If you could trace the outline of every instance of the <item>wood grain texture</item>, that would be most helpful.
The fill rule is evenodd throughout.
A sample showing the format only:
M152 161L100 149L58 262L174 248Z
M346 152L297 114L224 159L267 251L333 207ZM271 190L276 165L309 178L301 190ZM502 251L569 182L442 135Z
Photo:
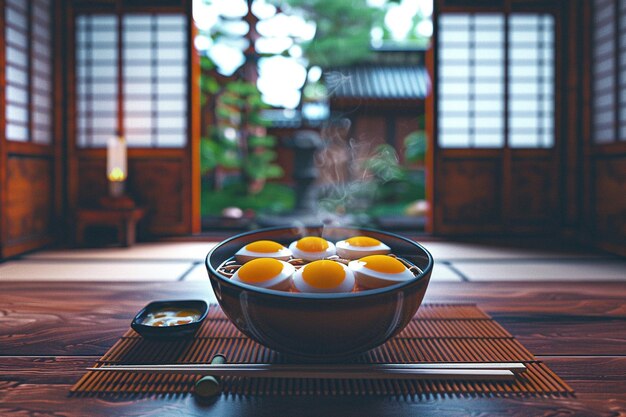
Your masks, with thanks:
M45 291L33 291L33 282L0 282L0 355L102 355L126 330L132 317L142 306L155 299L200 297L215 301L208 282L144 283L103 283L93 282L71 283L53 282L45 283ZM488 283L431 283L424 302L476 303L491 315L533 353L539 355L577 354L626 354L626 290L622 283L566 284L559 283L492 282ZM46 339L46 344L37 343Z
M626 156L611 158L597 158L594 163L595 173L595 197L594 202L595 240L617 246L626 254Z
M520 398L508 399L498 398L480 399L425 398L411 401L402 398L374 397L325 397L315 396L276 400L271 397L220 397L214 404L200 404L190 397L142 398L72 398L67 395L70 387L97 356L101 356L125 331L133 314L148 301L161 298L212 297L207 282L159 283L48 283L14 283L0 283L0 356L0 391L0 415L129 416L158 415L181 416L235 416L253 414L257 416L297 415L373 415L400 416L408 415L441 416L493 415L504 416L617 416L626 414L626 357L562 357L569 345L576 345L581 356L586 351L603 352L602 345L615 350L623 344L626 315L626 289L622 283L501 283L432 283L426 297L426 302L476 302L517 337L535 354L539 349L549 353L541 358L577 390L577 398L564 399ZM47 357L23 357L39 353ZM68 355L64 357L49 357L56 354Z
M5 224L6 226L5 245L9 245L49 238L51 234L54 205L53 184L53 163L48 157L9 156L7 162L7 200Z
M142 155L133 156L129 157L129 173L126 188L127 193L135 199L136 203L147 208L146 231L153 235L169 235L186 233L190 231L191 214L187 209L190 203L185 201L186 192L192 187L183 180L184 161L175 152L176 157L161 157L158 153L149 158ZM108 194L108 186L105 174L106 162L104 157L81 156L78 160L78 167L80 174L78 178L78 203L81 208L93 208L98 206L99 199Z
M435 175L438 179L439 194L435 203L436 222L440 225L437 229L444 233L452 233L456 230L462 232L485 230L485 226L499 226L502 218L501 195L501 168L497 158L465 159L447 159L443 156L438 165Z
M576 392L581 393L604 394L622 394L626 393L626 357L622 356L594 357L546 357L537 358L544 362L561 377L569 382Z
M129 163L129 192L138 199L139 203L145 205L149 208L148 229L151 233L161 235L166 234L182 234L190 232L191 212L185 209L190 203L188 198L190 186L184 179L183 171L185 167L184 161L152 159L151 160L131 159Z
M108 194L106 175L106 158L77 158L76 162L79 174L70 181L77 181L78 199L78 208L94 208L98 206L98 202L100 198Z
M473 398L467 399L445 398L426 398L410 401L401 398L380 396L355 397L337 396L310 396L275 399L271 397L218 397L215 402L207 404L200 403L190 396L174 396L155 398L150 397L135 399L127 397L91 398L77 398L68 396L69 385L45 384L34 382L18 384L12 383L5 385L0 393L0 414L6 416L41 415L86 416L173 416L218 416L222 417L251 415L272 417L292 415L305 416L344 416L348 415L371 416L407 416L411 415L428 416L529 416L568 416L572 417L621 416L626 408L626 401L621 396L606 394L580 394L577 398L567 399L517 398Z
M511 219L516 224L546 224L555 217L557 212L556 201L556 178L552 173L554 161L550 158L514 158L511 162L512 173L511 204Z

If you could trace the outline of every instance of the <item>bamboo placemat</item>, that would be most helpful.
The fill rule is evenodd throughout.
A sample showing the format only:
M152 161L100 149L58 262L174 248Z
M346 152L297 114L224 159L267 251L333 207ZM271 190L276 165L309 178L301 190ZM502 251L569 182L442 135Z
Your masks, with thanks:
M361 363L462 362L524 362L528 368L512 382L461 382L394 380L326 380L304 379L237 378L229 377L223 378L223 393L229 395L387 395L418 397L447 396L507 396L516 395L557 397L572 395L574 391L542 362L538 360L508 332L475 305L431 305L422 305L415 317L402 332L383 345L352 360ZM211 305L207 319L193 338L170 341L157 341L144 339L130 329L94 366L111 364L209 363L214 354L223 353L231 363L287 363L283 356L249 339L234 327L217 305ZM163 375L114 372L87 372L70 390L75 395L163 395L192 393L195 382L203 375Z

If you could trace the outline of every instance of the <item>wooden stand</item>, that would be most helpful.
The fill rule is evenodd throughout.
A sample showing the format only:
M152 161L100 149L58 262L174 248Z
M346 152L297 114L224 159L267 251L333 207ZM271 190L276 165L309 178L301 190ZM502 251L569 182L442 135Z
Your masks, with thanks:
M86 227L96 225L109 226L116 227L118 239L122 246L128 247L135 243L136 235L136 225L145 215L145 208L130 207L132 208L106 208L84 209L79 209L76 214L76 224L75 237L77 245L84 245L84 232Z

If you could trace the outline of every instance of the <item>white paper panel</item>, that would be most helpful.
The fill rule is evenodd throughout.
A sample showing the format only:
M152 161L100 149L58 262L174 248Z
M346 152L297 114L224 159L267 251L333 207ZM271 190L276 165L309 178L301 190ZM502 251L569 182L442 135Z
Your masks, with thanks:
M117 41L117 17L113 15L86 15L77 17L76 35L77 95L77 106L84 116L79 119L77 134L77 146L82 147L104 147L109 137L115 135L117 128L117 97L118 93L117 70L118 54L115 46Z
M503 16L495 14L444 14L439 19L439 43L438 88L439 127L438 142L441 147L494 147L501 146L503 142L503 124L501 118L501 110L504 106L503 61L504 51Z
M187 67L186 19L180 15L163 15L137 14L124 16L122 20L122 28L124 43L122 54L126 58L123 63L125 100L124 105L125 113L124 124L128 146L183 147L186 142L186 135L164 136L174 129L184 133L187 127Z
M552 92L554 88L554 18L547 14L524 14L512 13L509 18L510 35L509 52L509 112L508 116L509 128L509 146L519 148L553 147L554 143L554 131L553 127L554 109L554 98Z
M614 141L616 133L614 124L616 103L614 94L615 82L615 29L615 8L613 2L593 0L593 6L594 25L593 32L593 60L592 64L593 78L593 94L592 101L593 119L592 126L594 141L598 143L604 143Z

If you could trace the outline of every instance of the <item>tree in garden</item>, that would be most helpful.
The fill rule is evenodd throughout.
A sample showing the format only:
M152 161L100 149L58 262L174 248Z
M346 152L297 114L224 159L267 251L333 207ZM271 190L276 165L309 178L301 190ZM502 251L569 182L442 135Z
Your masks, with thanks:
M276 138L267 134L266 123L260 116L261 110L268 107L263 102L255 84L241 79L228 81L223 87L214 81L206 81L202 87L205 93L212 94L213 103L212 107L214 122L210 137L203 138L201 152L205 172L217 168L238 169L249 193L253 194L261 191L267 179L278 178L284 174L281 167L274 163L277 154L273 149L276 144ZM215 183L216 188L221 188L221 182L219 178ZM205 62L205 67L211 67L210 62Z
M371 55L370 32L373 24L382 18L382 10L369 6L366 0L339 1L335 0L287 0L288 4L294 9L302 11L306 17L316 23L316 33L314 39L303 45L304 54L308 60L310 65L316 65L324 68L342 66L362 61Z
M201 64L203 72L201 87L203 104L211 109L213 125L208 136L203 138L201 152L203 172L217 171L214 177L214 187L218 189L222 186L219 176L220 169L238 170L249 194L255 194L261 191L267 179L277 178L283 175L283 169L275 163L276 153L273 149L276 144L276 138L267 134L266 123L260 116L261 110L269 107L261 99L261 95L256 85L256 73L254 53L254 42L257 36L254 26L258 20L249 12L244 18L250 28L243 38L248 41L248 46L244 52L246 57L244 64L230 77L220 77L215 70L217 66L207 56L202 57ZM230 41L242 38L236 34L227 32L224 25L212 34L213 39ZM224 22L234 22L231 17ZM252 2L248 0L248 9Z

